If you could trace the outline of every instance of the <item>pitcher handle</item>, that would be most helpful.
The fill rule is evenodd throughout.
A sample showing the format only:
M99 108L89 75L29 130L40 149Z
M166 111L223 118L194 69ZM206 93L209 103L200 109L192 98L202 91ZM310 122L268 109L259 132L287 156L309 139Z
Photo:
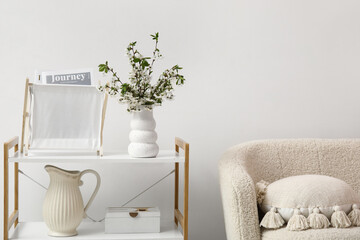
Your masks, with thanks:
M86 212L93 201L95 197L98 192L100 186L101 180L100 176L96 171L89 169L82 171L80 175L80 179L84 174L91 173L95 175L97 179L97 183L95 189L90 198L84 209L84 217L86 216Z

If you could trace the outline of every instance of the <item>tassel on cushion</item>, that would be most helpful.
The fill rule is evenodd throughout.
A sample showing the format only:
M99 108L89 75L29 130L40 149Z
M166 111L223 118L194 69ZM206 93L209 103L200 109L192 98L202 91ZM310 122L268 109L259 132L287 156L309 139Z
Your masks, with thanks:
M291 231L299 231L308 229L309 227L307 220L305 216L301 215L301 213L299 209L295 209L293 215L289 220L287 225L287 229Z
M332 214L331 219L331 225L336 228L346 228L351 226L351 223L348 217L344 211L341 211L339 206L335 206L334 208L335 212Z
M357 204L353 204L352 206L352 210L348 215L348 217L351 222L353 226L360 226L360 210L358 205Z
M327 228L330 226L330 222L326 216L320 213L320 211L318 208L314 208L312 212L308 217L308 223L310 228L317 229Z
M261 204L263 201L265 197L267 187L270 183L266 181L262 180L260 182L256 183L255 187L256 191L256 196L258 204Z
M261 222L260 225L266 228L275 229L279 228L283 226L285 222L279 213L277 213L277 211L275 207L272 207L271 210L266 213Z

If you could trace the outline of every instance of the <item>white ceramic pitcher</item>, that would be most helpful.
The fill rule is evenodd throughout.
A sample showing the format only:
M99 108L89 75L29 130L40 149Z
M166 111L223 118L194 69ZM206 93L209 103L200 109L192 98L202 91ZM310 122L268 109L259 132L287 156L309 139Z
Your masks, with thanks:
M97 193L99 189L101 181L99 174L95 170L73 171L68 171L48 164L45 168L50 177L50 184L47 191L43 206L43 218L50 231L47 235L59 237L65 237L77 235L76 229L79 225L84 217L86 217L86 212ZM85 208L84 207L82 196L79 188L82 184L81 177L87 173L93 173L97 179L97 185Z

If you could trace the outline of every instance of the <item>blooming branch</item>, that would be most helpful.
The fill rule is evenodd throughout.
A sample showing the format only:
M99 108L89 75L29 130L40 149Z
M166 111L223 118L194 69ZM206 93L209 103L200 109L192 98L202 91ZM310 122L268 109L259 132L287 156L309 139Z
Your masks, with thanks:
M123 83L120 79L115 71L108 65L108 61L98 66L100 72L104 72L106 74L112 74L112 80L104 85L100 85L98 88L101 92L105 92L111 96L117 97L119 102L128 104L128 111L140 111L144 107L150 111L154 106L162 104L163 99L173 99L174 96L173 91L173 85L183 85L185 81L184 76L179 74L179 72L182 68L176 65L169 69L166 69L160 76L154 85L151 84L153 70L152 69L155 61L162 57L158 45L159 34L158 32L151 36L155 43L155 45L152 57L145 57L136 49L135 49L137 42L131 42L127 48L127 55L132 68L129 74L130 83Z

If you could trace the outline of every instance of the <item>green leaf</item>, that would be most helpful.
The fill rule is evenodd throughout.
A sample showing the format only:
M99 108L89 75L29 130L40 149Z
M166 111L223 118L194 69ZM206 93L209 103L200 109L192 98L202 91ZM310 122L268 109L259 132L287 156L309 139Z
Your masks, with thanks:
M176 65L172 67L174 68L172 69L179 70L183 68L177 65Z
M147 101L146 101L144 105L153 105L154 103L155 102Z
M144 58L143 61L142 60L141 65L143 69L148 66L150 65Z
M105 64L101 64L97 67L99 67L99 72L104 72L104 70L105 70L107 66Z
M153 38L151 39L158 41L159 36L159 32L157 32L153 35L149 35Z
M121 85L121 94L125 94L129 89L129 84L125 83Z

